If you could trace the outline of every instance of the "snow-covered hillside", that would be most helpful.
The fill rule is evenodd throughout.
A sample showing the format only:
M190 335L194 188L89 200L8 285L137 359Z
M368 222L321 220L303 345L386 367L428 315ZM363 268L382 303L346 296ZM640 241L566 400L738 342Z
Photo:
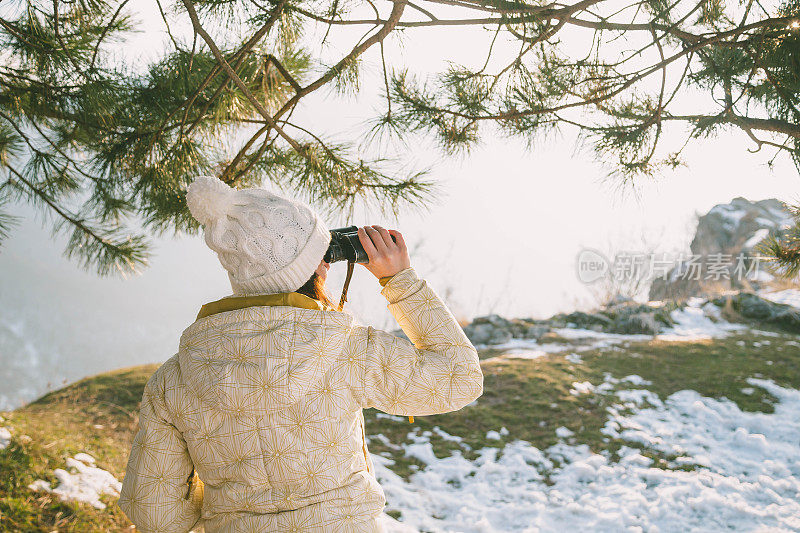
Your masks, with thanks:
M611 333L574 324L553 328L539 337L481 346L485 383L484 396L458 412L409 420L369 410L365 413L368 442L387 500L385 523L389 532L556 532L577 530L598 532L737 531L800 531L800 336L770 324L736 323L716 304L697 298L668 312L671 325L652 335ZM12 515L0 516L0 526L35 523L50 527L51 506L62 500L80 502L69 521L76 527L125 527L125 518L113 504L123 472L143 384L155 366L87 379L20 410L4 414L0 430L0 464L10 464L20 482L10 491L0 482L0 497L32 502ZM796 305L798 290L762 294L764 300Z
M378 474L392 508L399 510L409 531L495 532L628 531L800 531L800 391L781 387L770 380L749 378L750 387L761 387L779 399L773 414L743 412L734 402L705 397L692 390L679 391L662 400L647 389L649 382L633 374L618 378L608 375L600 386L586 387L576 383L578 394L614 395L616 403L609 408L604 434L631 444L620 447L619 460L611 461L608 453L598 454L571 438L572 432L561 427L562 442L542 450L526 442L513 440L504 445L479 449L477 461L466 460L459 452L441 460L435 457L429 441L430 431L410 435L414 443L401 445L404 453L415 457L427 465L407 482L391 471L392 460L377 456ZM675 458L661 464L643 454L641 448ZM458 436L445 436L459 443Z

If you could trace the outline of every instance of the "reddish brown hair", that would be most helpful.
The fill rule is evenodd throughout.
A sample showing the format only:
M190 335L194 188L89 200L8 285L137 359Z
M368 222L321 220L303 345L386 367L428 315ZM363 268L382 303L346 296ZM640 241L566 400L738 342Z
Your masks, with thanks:
M314 272L304 285L294 291L320 301L325 305L329 306L334 309L338 309L338 305L334 304L329 297L325 287L325 280L316 273L318 272Z

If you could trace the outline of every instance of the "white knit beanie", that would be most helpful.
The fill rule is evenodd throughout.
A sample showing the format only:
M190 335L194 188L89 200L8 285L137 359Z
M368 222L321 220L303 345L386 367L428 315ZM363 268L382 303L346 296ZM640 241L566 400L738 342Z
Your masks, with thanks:
M186 199L191 215L204 226L205 240L208 246L217 253L222 266L227 269L234 295L250 295L266 293L292 292L301 287L317 269L329 246L331 235L326 225L310 207L259 188L235 190L214 176L200 176L187 188Z

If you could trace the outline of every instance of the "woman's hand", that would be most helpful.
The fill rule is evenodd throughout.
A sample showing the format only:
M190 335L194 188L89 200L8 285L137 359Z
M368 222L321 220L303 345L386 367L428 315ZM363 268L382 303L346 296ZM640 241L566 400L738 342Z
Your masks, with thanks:
M357 232L359 239L369 258L369 263L364 265L376 278L391 276L405 269L410 267L410 260L405 242L401 233L396 230L387 230L377 225L358 227ZM396 242L391 239L396 238Z

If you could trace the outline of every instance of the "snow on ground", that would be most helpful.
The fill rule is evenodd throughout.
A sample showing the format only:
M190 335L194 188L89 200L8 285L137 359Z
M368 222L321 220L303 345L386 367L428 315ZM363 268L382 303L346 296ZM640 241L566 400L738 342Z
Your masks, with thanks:
M98 509L105 509L106 505L100 501L100 496L104 494L118 496L121 489L121 484L110 472L94 466L95 460L92 456L84 453L78 453L72 458L67 458L66 463L67 468L76 471L72 473L63 469L55 469L53 473L60 483L54 489L49 482L39 479L30 484L29 488L34 491L42 490L56 495L63 501L77 501L89 504Z
M587 381L582 382L574 382L571 389L570 389L569 393L576 396L583 394L587 394L595 392L595 386L591 382Z
M10 430L4 427L0 427L0 450L4 449L10 444L11 438Z
M491 430L487 432L486 437L487 440L500 440L509 434L508 428L502 427L499 431ZM437 427L437 433L441 435L443 433L447 435L444 439L454 441L459 441L462 439L459 437L450 436Z
M618 334L579 328L555 328L553 331L562 338L571 340L580 339L594 339L592 343L593 347L601 347L610 345L616 343L641 340L650 340L653 336L644 334Z
M685 307L673 310L669 315L675 324L655 336L644 334L619 334L574 327L554 328L553 332L565 341L540 343L532 339L512 339L505 343L493 345L475 345L478 349L489 348L503 350L503 354L489 359L534 359L566 351L576 352L601 348L609 348L629 342L639 342L653 340L659 340L673 342L693 342L724 337L733 332L747 329L746 325L727 322L722 317L718 307L701 298L690 298ZM574 352L565 357L571 362L581 362L580 356Z
M772 292L763 292L759 294L761 297L774 302L786 304L800 309L800 289L787 289L782 291Z
M534 339L518 339L514 338L504 343L498 344L475 344L474 346L479 349L490 348L503 350L504 354L499 357L505 357L521 359L535 359L551 354L573 349L573 346L562 343L539 343Z
M777 532L800 531L800 391L783 388L766 379L748 379L749 385L763 388L777 398L774 413L742 412L731 400L706 398L691 390L678 391L663 401L648 389L611 389L623 381L607 376L606 381L595 388L620 400L610 409L604 433L630 443L620 449L620 462L613 462L605 455L592 453L586 445L564 443L541 450L523 441L512 441L501 448L481 448L477 461L467 461L460 453L438 460L424 434L402 447L428 465L405 481L390 470L391 459L373 455L377 475L384 488L390 509L400 510L402 523L416 530L469 533L591 531L595 532L764 531ZM668 462L669 469L696 464L695 471L654 468L652 459L641 454L640 446L679 457ZM566 428L558 428L558 433L567 439L573 433ZM623 383L645 384L631 375Z
M672 311L669 317L676 323L656 336L654 339L677 342L694 341L725 337L732 331L745 329L746 325L730 323L721 318L718 307L700 298L693 297L688 300L686 306Z
M615 334L579 328L555 328L553 331L568 342L559 341L555 342L538 343L535 339L513 339L505 343L490 345L474 345L479 349L489 348L503 350L503 354L486 360L499 359L536 359L554 353L569 351L575 352L600 348L607 348L627 342L651 340L653 337L649 335L637 335ZM566 355L568 360L582 362L576 353Z
M380 518L381 521L386 533L418 533L418 530L414 528L404 524L385 514L382 514Z

